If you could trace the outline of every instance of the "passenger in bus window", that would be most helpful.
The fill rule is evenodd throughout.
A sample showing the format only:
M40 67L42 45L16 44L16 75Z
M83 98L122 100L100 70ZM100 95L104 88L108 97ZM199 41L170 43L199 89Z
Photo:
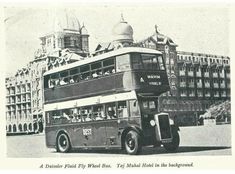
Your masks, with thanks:
M87 118L86 116L85 121L92 121L91 116L91 114L87 114Z
M63 112L63 118L66 118L67 120L71 120L70 119L69 115L65 112Z
M98 76L102 76L103 75L102 71L99 71L98 74Z
M94 72L92 75L93 78L98 78L98 76L97 72Z
M104 74L105 75L109 75L110 73L108 69Z
M61 78L60 81L60 85L66 85L67 84L64 79L65 78Z
M89 76L86 76L84 80L88 80L89 78Z
M81 115L78 115L77 118L77 122L82 122Z
M99 112L96 118L96 120L103 120L103 118L100 112Z
M74 79L71 77L69 82L72 83L74 83Z
M80 76L76 75L72 77L74 78L73 79L75 83L79 82L79 77Z
M50 88L54 88L54 87L55 83L54 85L55 81L50 78L48 82L48 87Z
M73 114L71 121L71 122L75 123L73 122L77 122L76 116L74 115Z
M59 81L60 83L59 79L56 79L55 81L55 85L58 86L59 86Z
M116 118L116 115L114 109L112 107L108 107L107 118L107 119L111 119Z

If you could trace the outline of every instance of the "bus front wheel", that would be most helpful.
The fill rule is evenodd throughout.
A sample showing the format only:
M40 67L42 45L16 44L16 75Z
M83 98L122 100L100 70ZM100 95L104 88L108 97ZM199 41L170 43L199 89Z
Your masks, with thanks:
M125 149L128 154L133 155L138 154L141 150L142 148L139 134L137 132L133 131L129 131L126 135L125 140Z
M62 133L58 135L57 142L57 152L60 152L65 153L69 151L70 151L71 147L70 141L68 135L64 133Z
M167 143L163 144L164 148L169 152L174 152L178 149L180 141L180 139L179 134L177 130L174 130L173 133L172 131L173 139L171 143Z

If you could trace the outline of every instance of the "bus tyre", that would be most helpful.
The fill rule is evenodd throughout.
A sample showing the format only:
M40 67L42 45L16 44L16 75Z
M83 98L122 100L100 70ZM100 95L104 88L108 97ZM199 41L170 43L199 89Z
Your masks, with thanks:
M62 133L58 135L57 142L57 152L60 152L65 153L69 151L70 151L71 147L70 141L68 135L64 133Z
M173 139L171 143L167 143L163 144L164 148L169 152L174 152L178 149L180 141L180 139L179 134L177 130L174 130L173 133L172 131Z
M125 141L125 149L128 154L133 155L140 153L140 152L142 148L140 141L140 137L138 133L134 131L130 131L126 134Z

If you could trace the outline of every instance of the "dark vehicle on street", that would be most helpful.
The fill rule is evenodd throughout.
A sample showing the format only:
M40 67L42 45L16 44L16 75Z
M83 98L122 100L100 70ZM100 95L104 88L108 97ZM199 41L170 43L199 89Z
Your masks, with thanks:
M98 148L111 149L116 148L125 149L128 154L138 154L143 146L153 145L154 147L163 145L168 152L176 151L179 145L180 139L178 133L179 129L169 117L169 113L159 113L158 108L158 97L163 93L169 91L169 84L162 53L158 51L145 48L131 47L126 48L122 48L66 65L47 71L44 75L44 105L46 128L45 126L46 143L47 147L54 148L59 152L69 152L72 148L91 149L100 149Z

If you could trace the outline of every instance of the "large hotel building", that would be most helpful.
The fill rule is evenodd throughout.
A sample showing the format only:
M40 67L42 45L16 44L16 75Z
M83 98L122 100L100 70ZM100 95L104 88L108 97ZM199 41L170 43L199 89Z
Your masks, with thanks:
M159 110L169 113L180 126L192 125L196 125L199 115L204 113L212 104L219 103L230 99L230 58L226 56L213 55L209 54L178 51L176 49L177 46L172 39L158 32L156 26L154 34L142 40L135 43L131 41L125 40L117 42L117 39L112 42L98 44L94 53L89 53L89 35L85 26L81 26L76 16L66 11L63 17L60 13L60 18L55 20L53 32L47 34L40 38L41 42L42 48L36 51L34 56L34 60L28 63L28 66L17 71L14 76L6 78L6 130L8 134L15 133L22 133L39 132L43 131L43 73L50 69L84 59L90 55L95 55L114 50L120 47L136 46L147 47L152 49L156 49L162 52L164 57L167 69L169 81L171 89L168 93L164 93L159 99ZM122 38L133 38L133 29L122 17L120 21L115 27L115 35Z

